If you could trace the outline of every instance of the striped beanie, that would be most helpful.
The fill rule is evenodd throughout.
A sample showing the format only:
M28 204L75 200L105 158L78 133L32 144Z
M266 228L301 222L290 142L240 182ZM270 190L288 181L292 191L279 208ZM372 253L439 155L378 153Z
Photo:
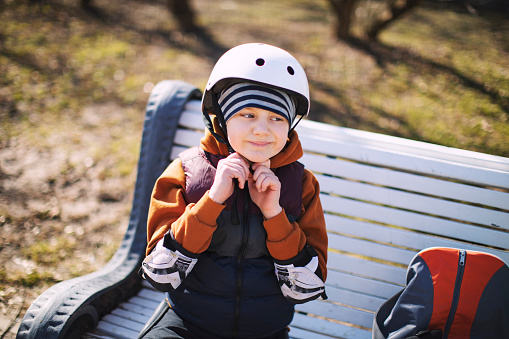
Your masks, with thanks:
M237 83L227 88L221 92L218 101L224 116L225 121L227 121L238 112L247 107L252 107L264 109L278 114L286 118L291 126L295 117L296 111L295 103L287 93L279 90L258 84L244 82L242 83Z

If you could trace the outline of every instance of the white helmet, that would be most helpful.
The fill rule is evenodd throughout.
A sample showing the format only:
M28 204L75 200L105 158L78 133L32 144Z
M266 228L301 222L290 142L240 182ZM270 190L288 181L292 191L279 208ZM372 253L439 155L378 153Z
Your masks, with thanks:
M296 99L296 116L308 116L310 104L308 81L304 69L293 56L284 50L270 45L258 43L248 43L230 49L218 60L211 73L202 98L202 110L207 119L210 112L216 113L214 101L218 94L228 85L235 82L244 81L262 84L284 91Z

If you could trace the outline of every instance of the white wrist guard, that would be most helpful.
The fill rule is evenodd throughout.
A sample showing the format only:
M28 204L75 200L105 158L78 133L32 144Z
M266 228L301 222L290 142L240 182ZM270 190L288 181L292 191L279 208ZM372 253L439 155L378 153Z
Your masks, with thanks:
M319 266L318 256L315 250L311 246L307 245L295 258L285 261L275 261L276 273L282 293L287 300L292 303L297 304L304 303L316 299L321 296L325 300L326 298L324 282L317 274L321 275Z
M169 292L177 288L183 280L191 271L198 260L197 257L191 257L192 254L182 249L178 250L175 245L177 245L170 232L164 238L159 241L154 249L144 260L142 264L142 277L148 281L153 287L160 291ZM185 251L187 255L183 254L182 251Z

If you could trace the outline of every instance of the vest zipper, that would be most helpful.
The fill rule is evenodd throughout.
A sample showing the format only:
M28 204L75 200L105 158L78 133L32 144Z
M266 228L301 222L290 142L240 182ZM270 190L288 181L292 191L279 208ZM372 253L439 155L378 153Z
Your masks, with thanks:
M451 305L449 314L444 328L443 339L447 339L449 334L450 328L452 325L457 309L459 301L460 293L461 286L464 272L466 259L466 250L460 250L459 255L459 259L456 279L454 288L453 297Z
M233 334L233 338L237 337L239 332L240 310L242 293L243 277L243 261L247 248L249 237L249 230L250 226L249 223L250 217L249 215L250 199L249 191L246 182L246 185L242 191L244 193L243 210L242 235L241 242L238 252L237 252L235 265L236 269L236 278L235 301L234 303L235 307L234 315Z

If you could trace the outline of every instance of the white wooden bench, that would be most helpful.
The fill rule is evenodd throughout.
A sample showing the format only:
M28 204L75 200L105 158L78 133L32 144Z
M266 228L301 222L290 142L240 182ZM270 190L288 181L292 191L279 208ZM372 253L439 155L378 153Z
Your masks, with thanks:
M493 253L509 264L509 159L378 134L350 129L304 120L297 128L305 153L302 163L316 174L321 186L321 196L329 237L328 278L326 282L327 301L318 300L297 306L290 334L290 338L370 338L374 313L383 301L399 291L405 283L406 267L416 253L422 249L437 246L471 249ZM97 326L85 334L82 338L135 338L164 297L144 282L139 292L97 321ZM166 162L172 161L183 149L198 144L204 129L200 109L200 102L197 95L185 105ZM165 86L183 85L179 83L166 82L156 86L154 95Z

